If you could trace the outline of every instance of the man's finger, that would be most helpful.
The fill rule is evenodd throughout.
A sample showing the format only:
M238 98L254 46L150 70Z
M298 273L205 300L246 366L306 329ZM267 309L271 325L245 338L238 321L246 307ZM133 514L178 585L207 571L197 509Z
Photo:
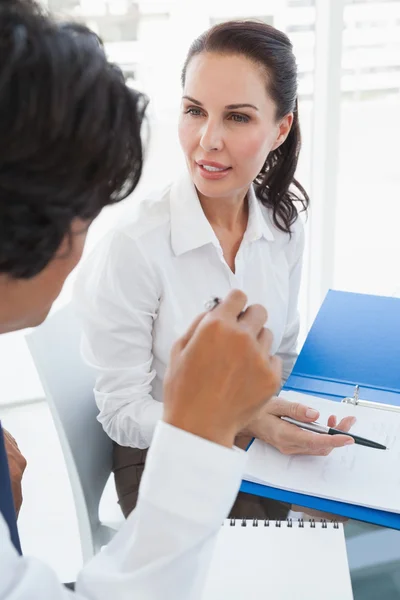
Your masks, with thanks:
M282 377L283 369L283 363L281 358L277 356L274 355L269 358L269 365L272 372L276 374L277 378L277 380L279 383L277 386L276 393L278 393L281 386Z
M182 351L186 346L190 340L201 322L208 313L204 312L199 315L194 320L187 331L176 341L172 348L171 353L171 357L178 353Z
M262 305L257 304L249 306L239 317L238 320L241 326L245 327L248 330L256 337L260 334L267 320L268 315L266 309Z
M270 356L273 339L273 335L271 331L268 329L263 327L257 338L258 341L261 347L264 356L268 357Z
M278 416L286 416L299 421L306 422L311 422L317 420L319 416L319 412L312 408L302 404L288 401L282 398L275 398L270 405L270 412Z
M243 311L247 303L247 297L242 291L238 290L233 290L229 292L226 298L222 301L212 310L211 314L218 316L223 316L228 319L236 321L241 312Z

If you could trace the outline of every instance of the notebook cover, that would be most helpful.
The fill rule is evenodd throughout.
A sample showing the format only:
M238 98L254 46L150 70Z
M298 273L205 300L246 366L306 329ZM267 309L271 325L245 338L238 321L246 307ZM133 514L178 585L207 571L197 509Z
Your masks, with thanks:
M341 399L346 396L353 395L355 385L360 385L360 398L372 401L400 405L400 298L368 295L330 290L327 295L310 330L306 340L285 387L302 392L323 395L331 399Z

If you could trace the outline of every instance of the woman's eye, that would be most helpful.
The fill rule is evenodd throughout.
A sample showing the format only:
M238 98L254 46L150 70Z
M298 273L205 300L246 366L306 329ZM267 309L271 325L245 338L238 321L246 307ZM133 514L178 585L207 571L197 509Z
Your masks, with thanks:
M201 115L201 110L197 108L191 107L189 107L189 108L185 110L185 114L189 114L196 117Z
M234 122L241 123L247 123L250 121L249 117L239 114L233 114L232 113L231 118Z

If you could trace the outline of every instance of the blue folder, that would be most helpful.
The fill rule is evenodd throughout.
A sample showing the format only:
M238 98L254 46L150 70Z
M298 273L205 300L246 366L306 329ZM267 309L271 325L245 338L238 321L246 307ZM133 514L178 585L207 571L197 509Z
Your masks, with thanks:
M355 386L359 385L359 399L385 404L400 405L400 299L330 290L327 295L316 318L284 389L317 396L340 402L344 397L353 397ZM400 530L400 514L315 497L243 481L241 491L359 520Z
M5 447L3 430L0 422L0 512L5 520L9 528L11 540L19 553L22 554L17 527L17 522L13 499L8 463Z

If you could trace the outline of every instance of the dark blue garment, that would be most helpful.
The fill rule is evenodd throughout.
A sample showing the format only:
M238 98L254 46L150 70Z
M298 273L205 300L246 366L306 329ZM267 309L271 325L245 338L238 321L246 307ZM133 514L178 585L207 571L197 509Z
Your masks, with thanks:
M11 540L19 553L22 554L17 527L17 522L11 486L11 482L7 457L5 449L4 435L2 427L0 422L0 512L5 520L9 528Z

